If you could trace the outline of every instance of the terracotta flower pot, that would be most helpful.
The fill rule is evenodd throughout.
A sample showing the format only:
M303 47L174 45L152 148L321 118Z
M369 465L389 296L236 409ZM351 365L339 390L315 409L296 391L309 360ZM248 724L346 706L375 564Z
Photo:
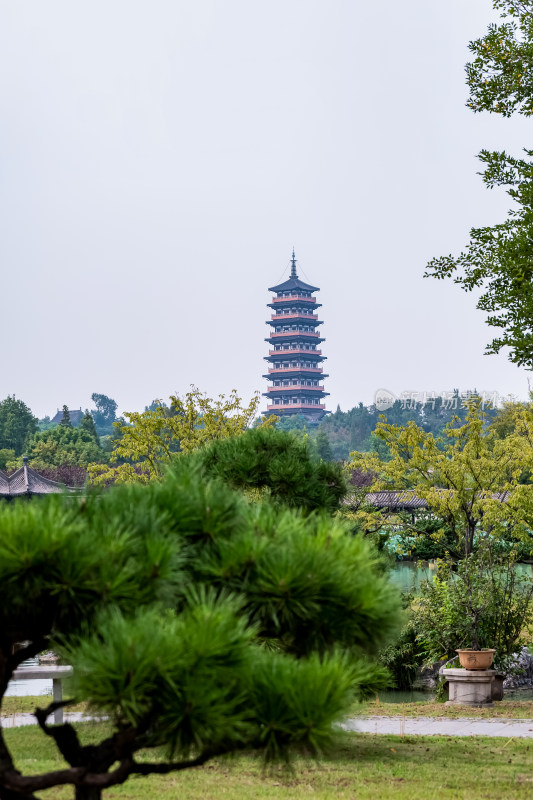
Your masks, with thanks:
M475 650L466 649L462 650L457 648L456 652L458 653L460 663L463 668L471 670L484 670L489 669L493 661L495 649Z

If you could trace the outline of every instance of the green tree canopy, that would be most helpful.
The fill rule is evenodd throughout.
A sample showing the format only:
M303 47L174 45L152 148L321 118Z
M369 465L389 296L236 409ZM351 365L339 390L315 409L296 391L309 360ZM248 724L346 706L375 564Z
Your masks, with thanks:
M103 394L93 393L91 398L96 407L92 414L93 419L99 435L108 435L112 433L114 424L116 420L116 413L118 405L116 401Z
M533 62L533 3L529 0L493 0L493 7L501 13L502 23L489 25L487 34L469 43L469 48L475 58L466 66L467 80L470 91L468 106L476 112L487 111L509 117L515 112L528 117L533 114L533 84L532 80Z
M506 220L494 226L471 229L469 244L459 256L448 255L431 261L424 275L440 279L451 279L466 292L477 291L477 308L486 313L488 325L497 329L498 334L487 346L487 354L493 354L508 346L510 360L521 366L533 369L533 150L525 149L525 158L516 158L502 151L481 150L480 159L484 166L483 179L488 188L505 187L513 205ZM494 8L501 12L503 23L489 26L487 34L469 44L474 58L466 67L470 95L468 105L475 111L487 111L509 117L515 112L527 116L533 115L533 3L529 0L493 0Z
M100 441L92 415L87 411L81 420L80 429L91 435L98 446L100 446Z
M442 279L450 278L464 290L468 292L480 290L477 308L486 313L488 326L498 329L498 334L487 346L486 354L496 354L503 348L509 348L509 359L518 365L533 369L533 150L525 150L527 158L516 159L504 153L483 151L479 157L486 166L483 175L487 187L504 186L515 205L504 222L494 226L471 229L469 245L458 257L450 255L435 259L428 266L426 276Z
M379 422L375 434L385 443L390 454L389 460L383 462L377 454L353 453L352 466L376 477L371 487L364 487L363 492L384 490L412 490L417 497L426 500L431 511L443 524L442 530L435 535L445 537L445 526L455 539L456 547L462 547L467 557L472 551L476 532L496 535L513 531L518 535L527 535L533 523L531 508L533 501L533 486L520 485L521 475L533 462L533 416L523 408L521 423L514 434L502 439L489 426L489 420L480 398L472 397L468 403L468 412L464 425L447 425L442 437L437 438L411 423L404 427ZM374 522L371 510L362 507L359 516L363 525ZM418 532L409 522L394 515L394 524ZM503 503L499 495L509 492Z
M282 416L276 418L276 426L278 430L288 432L297 431L306 432L317 426L311 423L301 414L294 414L292 415Z
M333 458L337 460L348 460L352 451L373 451L380 447L373 433L381 415L375 405L366 406L361 403L348 411L344 412L339 409L321 420L318 430L326 433L332 450ZM456 390L445 397L441 396L398 399L382 414L390 424L405 425L412 421L424 430L439 435L447 424L454 418L464 419L466 411L462 404L459 392Z
M14 450L16 455L21 455L28 439L37 429L38 421L26 404L21 400L16 399L14 395L5 398L0 404L0 449L10 449Z
M322 430L319 430L316 435L315 440L315 444L317 452L318 457L325 461L333 461L333 454L330 442L326 432Z
M16 461L16 457L14 449L1 448L0 451L0 470L5 471L8 467L8 465Z
M102 452L92 433L82 428L74 428L70 426L58 425L48 430L36 433L30 438L27 450L30 466L38 470L65 465L85 467L96 462L100 463L103 459Z
M193 386L183 397L171 396L169 406L163 404L150 411L124 413L128 424L120 426L121 438L114 438L109 467L95 466L89 470L90 478L95 485L106 485L112 482L146 482L161 479L166 467L177 452L189 452L203 447L212 441L240 435L252 425L258 409L260 394L256 393L248 405L244 405L235 390L226 397L222 395L212 400ZM260 427L270 426L274 418L267 418L260 421Z

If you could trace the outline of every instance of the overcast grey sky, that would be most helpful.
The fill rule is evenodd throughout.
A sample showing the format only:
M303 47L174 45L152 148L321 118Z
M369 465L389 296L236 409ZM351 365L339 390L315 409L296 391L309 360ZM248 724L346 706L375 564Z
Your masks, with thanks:
M527 396L527 373L509 364L504 356L482 356L491 333L471 298L452 285L422 279L425 263L434 256L457 251L467 242L469 227L499 222L508 207L506 195L484 189L475 155L483 147L518 151L531 143L531 121L475 115L465 108L464 66L468 40L482 34L493 16L491 0L380 0L271 0L267 4L246 0L94 0L90 3L52 0L0 1L0 282L3 343L0 370L0 396L15 392L41 417L63 405L88 407L94 390L115 397L121 410L140 410L154 398L185 391L192 382L211 395L237 388L247 398L263 381L268 288L281 278L294 244L304 278L320 287L330 409L372 402L375 389L434 391L475 388Z

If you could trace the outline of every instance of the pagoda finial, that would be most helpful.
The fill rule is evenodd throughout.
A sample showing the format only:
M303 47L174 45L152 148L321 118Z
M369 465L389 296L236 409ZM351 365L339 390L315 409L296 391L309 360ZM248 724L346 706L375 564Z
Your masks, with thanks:
M291 277L295 278L299 277L297 276L296 267L296 261L294 248L293 248L291 260Z

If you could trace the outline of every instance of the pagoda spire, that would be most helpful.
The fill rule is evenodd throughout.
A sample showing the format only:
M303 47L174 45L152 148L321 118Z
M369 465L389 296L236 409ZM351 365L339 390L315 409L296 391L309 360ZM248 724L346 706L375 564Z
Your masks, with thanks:
M293 278L297 278L296 265L296 261L294 248L293 248L291 260L291 277Z

